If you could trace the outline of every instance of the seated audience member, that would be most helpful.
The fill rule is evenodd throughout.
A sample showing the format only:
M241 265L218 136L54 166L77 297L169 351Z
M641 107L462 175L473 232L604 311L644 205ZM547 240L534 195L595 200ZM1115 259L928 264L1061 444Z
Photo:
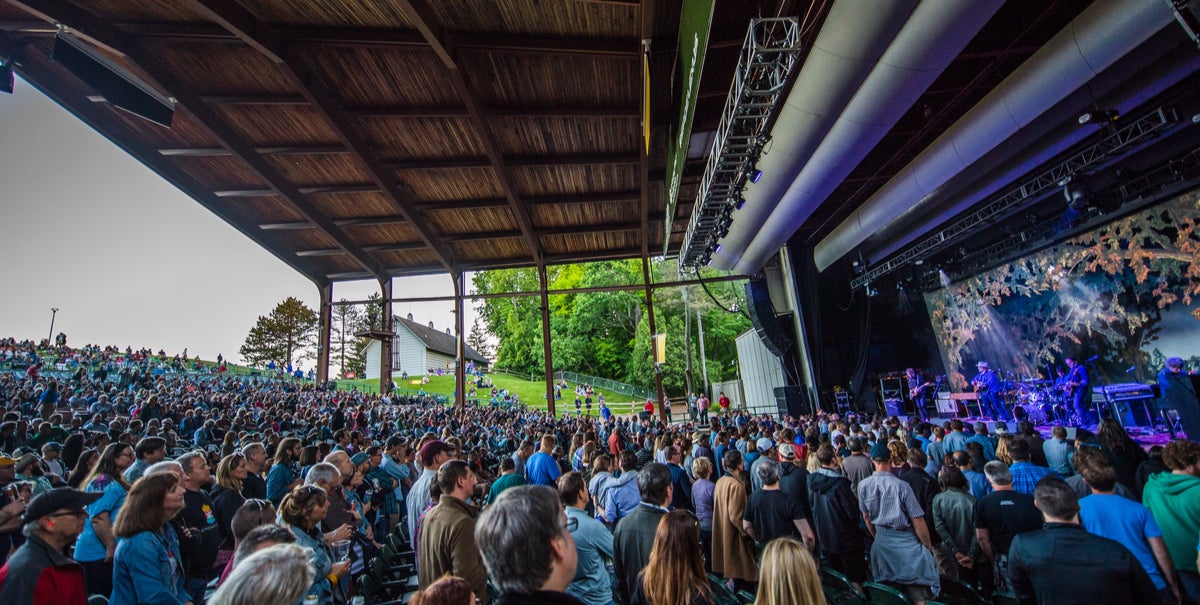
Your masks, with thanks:
M767 544L763 552L760 564L760 577L754 605L822 605L826 603L819 576L816 561L805 546L800 541L793 538L780 538Z
M566 515L556 492L544 486L519 486L507 490L480 515L475 530L475 538L488 571L500 594L495 605L582 605L579 600L565 592L576 573L577 556L574 541L566 526Z
M273 544L255 552L239 562L225 582L217 590L207 602L211 605L294 605L302 599L312 582L313 570L306 550L294 544ZM281 527L274 529L286 533Z
M247 529L246 526L253 522L257 521L252 514L247 514L235 519L236 542L237 546L233 555L218 580L218 586L224 583L230 573L239 560L260 549L274 544L295 543L296 539L294 534L289 530L268 521L254 526ZM237 525L239 521L243 522L241 526Z
M476 601L472 588L466 580L452 576L444 576L425 589L414 594L408 605L474 605Z
M1079 503L1073 490L1057 477L1047 477L1038 483L1034 493L1035 503L1046 520L1043 529L1022 533L1014 538L1009 551L1009 568L1013 589L1021 604L1082 603L1093 605L1161 605L1160 596L1143 567L1130 551L1117 542L1088 533L1079 523Z
M304 594L317 596L319 605L329 605L344 601L341 580L348 576L350 561L334 562L332 549L316 526L324 519L329 507L329 502L322 488L310 485L294 487L282 500L279 507L279 518L295 536L297 545L305 548L315 571L312 583Z

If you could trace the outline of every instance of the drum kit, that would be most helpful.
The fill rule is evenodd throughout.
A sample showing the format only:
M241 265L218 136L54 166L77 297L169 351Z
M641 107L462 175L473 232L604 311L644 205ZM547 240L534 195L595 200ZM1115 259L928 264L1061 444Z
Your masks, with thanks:
M1004 401L1012 410L1013 417L1019 421L1027 420L1035 425L1067 421L1071 411L1062 387L1055 387L1053 381L1042 379L1027 379L1023 381L1013 381L1005 382Z

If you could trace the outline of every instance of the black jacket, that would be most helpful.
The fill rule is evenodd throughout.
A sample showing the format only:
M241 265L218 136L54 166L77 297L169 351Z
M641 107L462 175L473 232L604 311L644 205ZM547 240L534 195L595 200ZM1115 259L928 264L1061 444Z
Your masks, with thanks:
M863 537L859 527L861 517L856 498L850 487L850 481L844 477L835 477L818 472L809 474L808 479L809 500L813 511L813 530L822 549L834 553L843 553L864 549Z
M940 491L938 481L921 468L912 468L899 477L912 487L914 494L925 512L925 520L930 530L931 540L936 544L941 542L940 534L933 530L932 513L932 503L934 498Z
M633 593L637 588L639 572L645 567L652 549L658 524L665 512L660 509L641 504L632 512L618 521L614 534L614 565L617 587L614 595L619 603L629 604Z
M506 593L499 596L494 605L585 605L574 596L562 592L546 591L537 591L531 594L515 593Z
M1077 603L1091 605L1159 604L1159 596L1145 569L1128 549L1116 541L1090 534L1081 525L1070 523L1046 523L1042 530L1021 533L1014 538L1009 550L1009 572L1016 595L1022 605Z
M799 500L807 519L812 520L812 509L809 500L807 487L809 474L807 470L789 462L784 462L780 465L780 472L779 489L785 493Z

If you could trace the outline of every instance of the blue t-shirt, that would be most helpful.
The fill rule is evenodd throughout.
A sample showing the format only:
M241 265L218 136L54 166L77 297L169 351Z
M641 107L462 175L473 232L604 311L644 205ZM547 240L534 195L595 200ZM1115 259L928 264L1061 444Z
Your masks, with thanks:
M105 560L106 555L106 548L95 532L91 519L102 513L108 512L110 525L114 521L126 497L126 490L118 481L107 475L99 475L86 485L85 492L102 492L102 497L86 507L89 516L85 521L84 528L76 543L74 554L75 560L83 562L93 562Z
M1117 495L1095 493L1079 500L1081 525L1090 533L1117 541L1132 552L1145 569L1157 589L1161 590L1167 586L1148 542L1148 538L1162 537L1163 534L1148 508L1141 504Z
M558 464L552 456L544 452L537 452L529 458L526 464L526 476L530 484L555 487L557 480L561 474L561 469Z

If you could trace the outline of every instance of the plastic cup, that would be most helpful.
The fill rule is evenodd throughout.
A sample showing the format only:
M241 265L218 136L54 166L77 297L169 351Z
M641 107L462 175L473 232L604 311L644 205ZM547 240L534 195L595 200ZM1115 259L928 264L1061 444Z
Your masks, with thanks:
M332 547L334 562L344 562L349 560L351 541L349 540L342 540L332 543Z

